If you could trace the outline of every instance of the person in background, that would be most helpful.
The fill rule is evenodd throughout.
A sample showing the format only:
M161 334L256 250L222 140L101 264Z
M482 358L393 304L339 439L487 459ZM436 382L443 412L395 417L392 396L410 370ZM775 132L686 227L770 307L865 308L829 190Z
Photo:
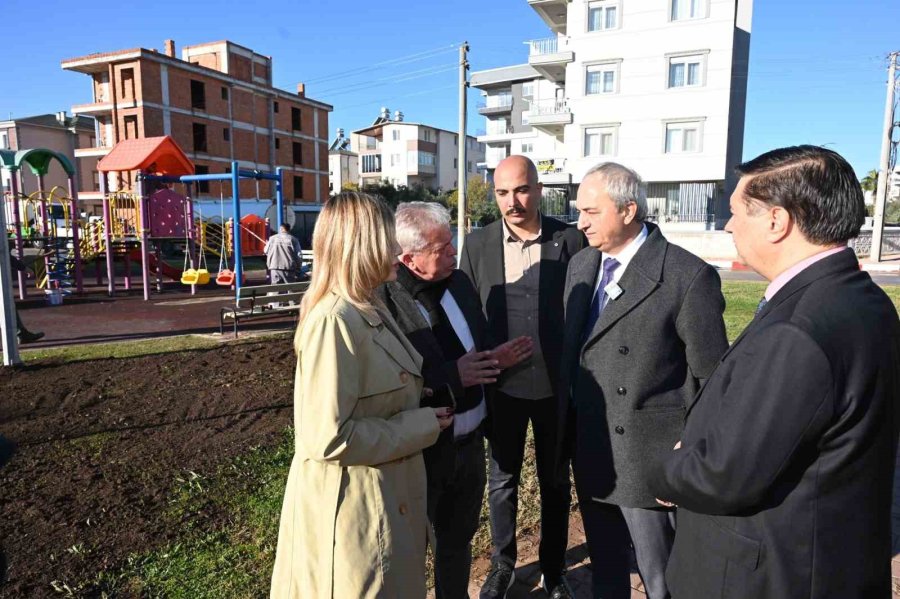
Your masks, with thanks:
M268 239L265 244L264 251L266 258L266 265L270 275L270 283L275 284L298 282L302 265L302 249L298 240L291 234L289 225L283 223L279 228L279 232Z
M313 237L313 253L316 265L310 286L301 304L301 315L294 342L297 358L294 396L295 450L285 490L271 589L272 599L394 598L424 599L426 592L426 475L421 451L435 443L441 431L454 423L448 408L421 407L423 361L374 292L379 285L397 277L399 247L396 241L393 215L383 202L366 194L345 192L328 201L321 213Z

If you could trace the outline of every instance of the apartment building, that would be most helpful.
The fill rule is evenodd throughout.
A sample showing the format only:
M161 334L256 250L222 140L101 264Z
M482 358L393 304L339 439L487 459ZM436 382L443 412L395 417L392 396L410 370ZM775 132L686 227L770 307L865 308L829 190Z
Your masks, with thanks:
M241 169L273 171L278 167L284 168L283 193L286 202L322 202L328 198L328 115L332 106L307 97L302 82L295 93L272 87L272 59L227 40L183 47L178 59L173 40L166 40L163 51L141 48L94 54L62 61L63 69L90 75L92 83L92 102L71 107L74 114L93 116L96 120L95 147L76 150L76 158L105 156L117 142L126 139L171 135L195 164L197 174L230 172L231 162L237 160ZM241 198L275 198L273 182L242 180L240 192ZM199 184L198 198L231 196L230 186L207 182ZM133 172L110 180L111 190L133 187ZM81 197L99 199L99 195L86 189Z
M329 190L331 194L338 194L346 184L359 185L359 159L358 154L350 150L351 140L345 136L343 128L338 128L336 137L329 147Z
M485 165L489 172L508 154L526 154L537 163L544 187L565 192L571 201L587 169L602 161L613 160L635 168L647 182L651 215L661 222L702 222L721 226L728 218L728 196L735 183L731 170L742 157L752 0L648 0L639 3L626 0L527 0L527 4L550 27L550 37L528 41L528 63L475 72L471 77L472 86L481 90L485 100L478 111L486 117L486 132L477 139L487 145Z
M46 148L66 156L76 169L76 183L80 188L91 189L98 183L93 177L93 173L96 169L97 158L76 159L75 154L78 148L92 148L95 144L95 124L93 119L87 116L69 117L64 110L55 114L46 114L0 121L0 148L14 151L38 148ZM67 191L68 179L66 173L59 165L53 164L43 180L44 190L50 190L57 185ZM30 169L26 168L19 171L23 180L25 192L29 193L38 190L37 177L31 173ZM2 183L5 192L11 189L11 174L4 171Z
M478 165L485 161L485 146L474 137L467 135L467 165L458 165L459 138L458 133L424 124L404 121L402 112L396 111L392 118L389 109L383 108L380 115L371 126L351 132L351 151L359 155L359 177L361 185L384 179L397 186L401 185L408 186L420 185L433 190L449 190L457 187L459 169L464 167L467 179L478 174Z

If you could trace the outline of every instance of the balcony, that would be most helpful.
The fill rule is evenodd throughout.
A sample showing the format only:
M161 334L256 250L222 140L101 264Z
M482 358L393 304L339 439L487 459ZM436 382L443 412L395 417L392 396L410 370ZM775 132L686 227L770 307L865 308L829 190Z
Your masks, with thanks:
M490 121L486 132L477 136L477 142L488 144L509 143L510 140L521 134L516 134L513 127L504 123L502 126L491 126Z
M410 167L410 168L407 174L411 176L418 175L434 175L436 172L436 166L433 164L418 164Z
M567 6L570 0L528 0L529 5L534 9L551 30L557 33L565 34L567 27Z
M113 103L105 100L97 102L72 106L72 113L75 115L81 114L88 115L101 115L111 113L113 109ZM137 107L136 101L132 99L120 100L116 101L116 109L128 109Z
M496 96L488 96L486 101L480 102L478 106L478 113L484 116L496 116L510 113L512 110L513 100L511 95L500 95Z
M526 42L529 46L529 65L545 78L556 83L565 82L566 66L574 60L574 52L566 49L568 42L564 40L560 44L560 38L553 37Z
M486 169L495 169L501 161L509 156L511 148L509 144L498 146L491 146L487 148L484 162L478 164L483 164Z
M566 162L564 158L551 158L547 159L540 159L535 162L537 167L540 183L547 185L567 185L571 183L572 178L570 173L566 172L565 166Z
M529 123L532 127L557 136L562 135L565 125L573 123L573 116L570 109L567 104L566 100L558 99L547 100L532 102L529 114Z

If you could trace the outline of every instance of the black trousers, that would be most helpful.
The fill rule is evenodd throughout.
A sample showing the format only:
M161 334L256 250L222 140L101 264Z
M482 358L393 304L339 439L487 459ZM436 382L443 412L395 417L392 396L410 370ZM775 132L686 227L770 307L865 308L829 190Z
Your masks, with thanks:
M517 557L516 534L516 519L518 503L518 489L524 454L528 423L531 421L535 443L536 463L541 499L541 532L539 550L539 562L544 576L551 579L559 577L564 570L568 531L568 520L571 496L568 476L560 478L555 462L557 423L557 407L555 398L529 400L516 398L497 392L492 402L489 439L490 452L488 496L493 547L492 562L515 567Z
M594 599L631 599L630 577L630 557L631 553L629 532L625 519L619 506L599 502L579 493L579 504L588 547L592 573L592 594Z
M447 472L429 472L427 494L427 513L435 535L434 558L436 599L468 599L468 590L471 562L471 542L477 530L486 480L484 441L482 430L477 430L453 443L454 456L443 465Z

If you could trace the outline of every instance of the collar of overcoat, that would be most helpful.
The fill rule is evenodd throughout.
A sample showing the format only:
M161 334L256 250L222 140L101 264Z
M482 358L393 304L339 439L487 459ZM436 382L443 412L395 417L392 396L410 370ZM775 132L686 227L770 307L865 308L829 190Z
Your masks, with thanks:
M422 358L399 328L393 318L383 306L377 306L375 312L371 314L360 311L365 321L373 328L373 341L381 347L401 366L406 370L421 377Z
M651 223L646 223L649 235L632 259L619 281L619 285L623 292L617 299L609 301L582 346L582 352L591 345L611 327L641 303L658 288L661 280L668 243L657 226ZM596 249L591 251L589 259L584 261L577 270L572 273L572 289L585 284L592 293L580 293L578 303L567 308L567 313L572 313L572 318L567 320L570 324L571 330L577 332L583 329L588 313L599 270L602 253Z

